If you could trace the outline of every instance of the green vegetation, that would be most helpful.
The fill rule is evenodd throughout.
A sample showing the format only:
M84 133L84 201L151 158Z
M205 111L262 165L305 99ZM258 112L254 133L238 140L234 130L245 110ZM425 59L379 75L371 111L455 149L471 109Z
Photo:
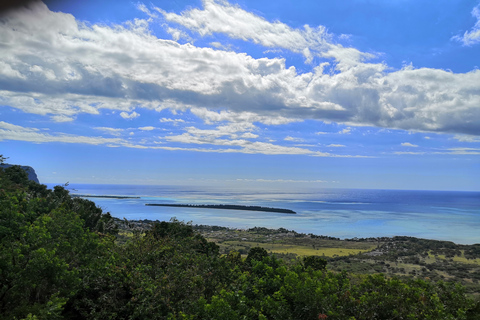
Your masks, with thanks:
M355 239L342 240L330 237L310 234L303 234L284 229L253 228L246 230L240 230L217 227L203 226L196 226L197 230L205 237L219 245L221 253L225 254L232 250L236 250L245 255L250 248L257 246L261 247L287 262L298 257L313 255L323 257L328 261L329 271L347 271L351 273L364 275L382 273L389 277L412 278L451 281L457 282L466 287L466 292L470 295L480 295L480 245L458 245L451 242L421 239L406 237Z
M346 256L371 251L377 247L377 242L367 241L343 241L337 238L325 236L318 236L311 234L306 235L282 228L276 230L258 227L245 230L232 229L206 226L194 226L203 236L219 245L221 253L226 254L232 250L238 251L246 256L249 249L256 246L264 248L270 253L283 254L288 254L296 256L301 256L312 255L329 257L340 256Z
M337 261L329 261L317 255L309 255L286 263L259 246L251 247L245 257L235 250L223 255L218 245L209 241L190 225L175 220L150 224L127 221L120 222L98 208L89 200L71 197L65 188L58 186L51 190L27 179L25 171L12 167L0 171L0 319L335 319L477 319L480 312L480 302L466 296L464 287L454 282L436 281L411 277L402 279L381 274L365 275L334 271ZM363 252L373 245L353 242L344 245ZM466 259L476 255L476 251L470 248L460 252ZM426 252L425 259L433 259L436 250ZM388 256L392 250L386 251L375 243L375 248ZM339 241L325 237L324 241ZM443 255L450 256L448 249Z
M420 239L409 237L396 237L382 240L374 251L353 256L332 258L329 262L331 270L345 270L356 273L369 274L375 272L381 272L389 276L430 279L436 281L444 280L456 282L465 286L468 293L477 296L480 292L480 255L476 250L480 245L458 245L451 242Z

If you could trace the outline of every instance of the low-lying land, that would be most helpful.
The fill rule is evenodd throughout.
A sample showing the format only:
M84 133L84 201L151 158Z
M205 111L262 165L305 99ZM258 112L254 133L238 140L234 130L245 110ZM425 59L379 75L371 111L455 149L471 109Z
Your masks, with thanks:
M107 195L87 195L75 194L70 195L73 197L88 198L103 198L122 199L138 199L141 197L135 196L125 196Z
M293 210L280 208L276 208L257 206L233 205L222 204L216 205L208 205L186 204L164 204L152 203L154 204L147 203L146 206L151 206L172 207L193 208L208 209L212 209L235 210L251 211L268 212L272 212L292 214L297 214Z
M261 247L287 262L298 257L315 255L325 258L328 262L327 269L334 271L345 271L357 274L372 274L381 273L391 276L415 278L426 278L436 281L441 280L458 282L465 286L471 295L480 295L480 244L468 245L461 245L446 241L431 240L397 236L392 238L384 237L379 238L351 239L340 240L339 238L300 233L282 228L278 229L271 229L258 227L245 230L215 226L193 225L194 229L207 239L217 244L220 248L220 252L226 254L234 250L246 257L251 248ZM152 221L146 220L136 221L130 221L131 226L140 229L149 229Z

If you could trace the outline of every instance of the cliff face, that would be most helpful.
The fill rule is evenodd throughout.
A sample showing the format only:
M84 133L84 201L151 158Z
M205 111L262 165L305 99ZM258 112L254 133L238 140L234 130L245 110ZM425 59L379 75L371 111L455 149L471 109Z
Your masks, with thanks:
M20 166L22 169L26 171L28 175L28 179L37 182L35 183L40 183L37 176L35 171L32 167L28 166ZM7 168L13 166L12 164L0 164L0 168Z

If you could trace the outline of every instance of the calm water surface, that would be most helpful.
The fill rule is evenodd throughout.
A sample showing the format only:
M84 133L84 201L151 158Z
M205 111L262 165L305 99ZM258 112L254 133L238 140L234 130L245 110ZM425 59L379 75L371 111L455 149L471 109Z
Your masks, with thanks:
M303 192L269 192L229 190L216 188L163 186L71 184L67 188L74 194L139 196L139 199L121 199L89 198L106 211L119 218L135 219L168 220L173 217L196 224L217 225L238 228L262 227L273 228L282 227L299 232L333 236L343 238L405 235L423 238L453 241L457 243L467 244L480 243L480 192L412 191L392 190L332 189L308 190ZM254 205L290 209L296 211L296 215L262 212L190 208L158 207L145 206L146 203L207 204L229 204Z

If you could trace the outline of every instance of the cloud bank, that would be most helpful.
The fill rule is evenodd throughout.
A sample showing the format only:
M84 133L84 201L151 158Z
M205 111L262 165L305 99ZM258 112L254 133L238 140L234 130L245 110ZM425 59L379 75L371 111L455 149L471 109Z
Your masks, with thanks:
M111 26L83 23L70 14L50 11L44 3L36 2L0 18L0 106L8 106L29 113L48 117L54 122L75 122L80 114L104 116L107 111L118 111L116 117L133 121L141 115L142 109L158 111L169 110L173 113L189 111L209 125L217 125L214 129L199 129L182 119L159 118L161 123L182 126L183 133L161 136L159 142L220 146L227 152L282 154L305 154L317 156L330 156L330 154L301 148L277 145L261 140L258 125L280 125L307 120L315 120L342 123L352 126L365 126L466 135L473 137L480 135L480 70L456 73L439 69L405 67L400 70L391 70L386 64L367 62L374 55L337 44L323 26L294 29L279 21L272 22L226 2L204 0L202 9L191 9L179 14L167 12L159 8L141 10L149 17ZM219 33L228 37L258 44L267 48L287 50L302 55L308 63L313 63L315 57L323 58L322 63L312 67L310 72L299 73L294 67L287 67L284 58L254 58L244 53L224 50L218 45L213 48L198 47L191 43L181 44L177 41L186 31L201 37ZM150 29L151 24L164 21L166 29L184 28L171 40L157 38ZM31 141L42 138L62 142L67 136L48 134L16 128ZM95 139L90 137L87 143L113 143L128 145L128 141ZM478 24L462 37L477 41ZM6 129L4 124L0 138L19 139ZM209 148L201 149L195 147L190 150L210 152ZM116 135L118 130L98 129ZM179 151L183 147L161 147ZM351 133L347 127L342 133ZM478 14L478 6L472 14Z

